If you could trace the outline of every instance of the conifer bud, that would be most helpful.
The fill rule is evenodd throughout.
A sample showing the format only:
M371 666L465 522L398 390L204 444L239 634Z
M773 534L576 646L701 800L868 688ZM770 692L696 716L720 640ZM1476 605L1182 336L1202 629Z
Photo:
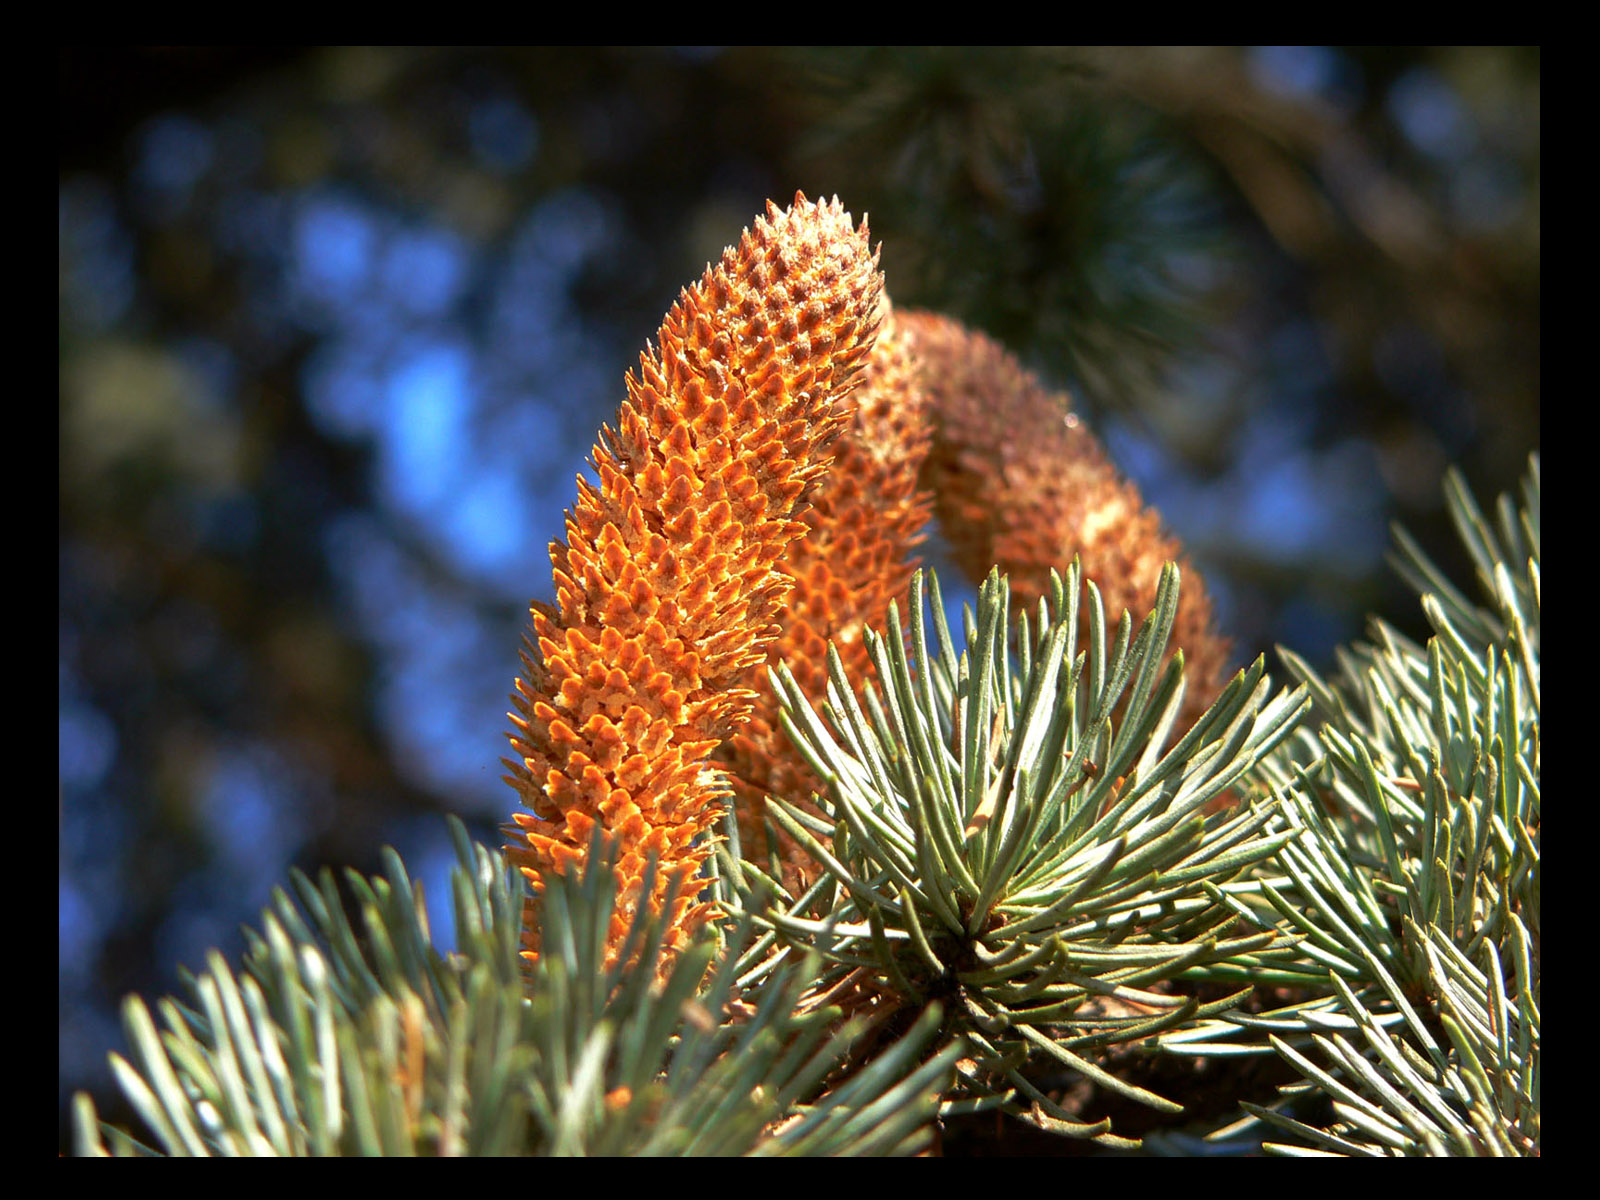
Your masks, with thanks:
M728 784L710 760L715 747L751 712L750 672L765 662L791 582L776 566L807 526L795 518L827 464L827 447L847 419L841 404L871 353L879 318L882 281L864 222L858 230L837 200L814 205L799 194L788 210L769 209L698 283L684 290L632 374L615 429L604 428L592 455L599 487L580 477L564 540L551 543L557 604L536 607L514 694L508 779L529 811L513 814L522 840L508 851L539 892L546 877L584 858L597 825L617 847L621 900L613 918L612 945L618 945L639 903L659 912L671 877L680 879L679 897L666 917L670 944L681 945L707 912L690 881L711 851L709 836ZM539 952L537 915L531 906L524 920L525 953ZM659 865L651 895L640 895L648 861Z
M958 564L974 579L982 579L994 564L1008 575L1014 609L1035 604L1048 589L1049 573L1080 557L1085 575L1099 586L1111 621L1127 610L1139 621L1149 613L1164 562L1176 561L1182 572L1182 593L1170 645L1184 650L1187 691L1181 720L1192 723L1216 698L1229 657L1229 643L1216 633L1205 585L1174 538L1163 533L1159 512L1144 505L1136 485L1123 479L1062 394L1052 392L996 342L947 317L921 312L901 314L917 339L918 358L935 425L933 446L924 464L923 481L934 493L940 524Z
M860 682L872 674L864 630L884 628L890 601L903 601L917 560L913 552L930 517L931 499L918 485L918 473L933 437L916 373L913 338L884 303L886 312L861 385L849 398L847 427L833 447L834 461L803 517L807 531L778 565L793 586L782 618L783 632L745 683L758 694L754 713L725 746L721 756L731 770L744 857L760 864L769 862L764 805L769 793L803 806L820 784L779 727L777 702L766 668L783 661L813 705L821 705L827 686L827 644L832 641L849 678ZM791 888L806 878L816 865L780 834L779 865Z

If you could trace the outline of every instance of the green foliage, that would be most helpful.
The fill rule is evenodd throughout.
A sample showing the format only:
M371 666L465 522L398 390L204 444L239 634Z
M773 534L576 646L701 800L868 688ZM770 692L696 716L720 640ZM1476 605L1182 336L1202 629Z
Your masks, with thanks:
M919 1054L939 1016L933 1009L907 1036L818 1099L823 1082L846 1057L858 1030L828 1007L798 1008L809 978L805 963L774 973L761 989L734 996L733 956L711 934L672 962L662 960L660 923L635 917L622 966L602 965L615 900L613 870L598 847L582 877L551 881L543 908L545 953L525 981L518 949L522 885L493 852L471 845L459 823L453 827L461 862L453 878L459 952L447 957L432 950L420 895L391 851L387 878L349 877L362 918L359 933L346 916L332 877L294 879L299 905L281 890L237 976L218 955L192 984L194 1006L161 1001L162 1033L142 1000L129 999L123 1014L137 1066L114 1055L118 1079L164 1154L206 1156L609 1154L704 1155L878 1154L912 1152L924 1145L935 1099L950 1073L954 1049L921 1061ZM97 1126L91 1101L80 1095L75 1113L79 1154L154 1154L121 1130Z
M83 1154L901 1154L927 1146L934 1118L1000 1108L1050 1131L1121 1147L1135 1145L1044 1081L1065 1067L1106 1095L1176 1117L1189 1096L1160 1094L1127 1078L1116 1056L1283 1062L1299 1079L1274 1094L1236 1095L1244 1115L1209 1140L1297 1155L1539 1155L1540 761L1538 460L1533 460L1519 506L1503 498L1491 523L1452 475L1449 508L1476 567L1482 602L1472 603L1400 533L1400 569L1417 588L1436 635L1419 647L1379 620L1329 681L1285 650L1297 688L1275 693L1260 661L1238 675L1193 728L1173 734L1184 691L1182 653L1166 656L1179 582L1169 566L1148 620L1110 630L1097 588L1073 565L1033 615L1012 623L1005 580L992 574L966 618L966 648L958 653L933 576L914 578L908 628L893 609L885 635L868 635L877 687L846 678L835 654L820 715L780 667L785 729L825 783L821 817L775 796L770 817L822 864L818 880L796 896L740 857L732 819L709 886L732 916L677 957L663 956L660 925L635 915L622 955L606 966L616 884L599 843L583 876L550 881L542 905L544 956L528 971L518 952L522 880L457 827L456 952L434 950L419 892L392 851L383 878L349 877L359 921L352 924L331 874L278 893L237 972L213 955L185 1003L125 1004L131 1059L113 1063L155 1146L98 1122L86 1096L77 1100L77 1149ZM1295 728L1313 705L1320 723Z
M1533 459L1519 508L1503 497L1491 526L1454 472L1446 486L1451 515L1475 564L1486 607L1468 601L1400 530L1400 570L1419 591L1435 636L1422 648L1375 619L1372 640L1342 656L1342 677L1330 684L1287 650L1283 657L1314 695L1324 723L1266 765L1264 774L1283 798L1275 823L1294 832L1254 895L1229 896L1229 904L1260 928L1298 937L1304 960L1274 978L1306 990L1305 1000L1258 1020L1232 1015L1165 1040L1168 1047L1203 1053L1247 1048L1276 1050L1335 1102L1336 1126L1323 1131L1264 1107L1250 1111L1319 1145L1349 1153L1520 1154L1538 1152L1540 875L1539 468ZM1330 1066L1318 1067L1307 1051L1314 1047Z
M1033 1120L1059 1132L1107 1139L1110 1122L1080 1122L1040 1090L1022 1069L1028 1060L1053 1059L1129 1099L1171 1112L1181 1106L1111 1075L1092 1060L1105 1047L1141 1040L1235 1006L1250 989L1209 1002L1151 987L1208 972L1274 945L1275 932L1229 934L1235 915L1207 891L1226 887L1294 836L1267 831L1271 808L1206 814L1207 806L1244 779L1309 704L1303 690L1273 698L1260 661L1234 680L1200 722L1162 753L1183 696L1182 655L1161 666L1178 600L1178 572L1168 565L1152 613L1135 636L1126 615L1110 643L1098 590L1089 583L1080 621L1081 572L1075 564L1017 632L1013 664L1006 582L994 573L981 589L959 660L932 576L935 641L930 653L920 574L911 585L911 656L894 608L886 637L868 637L882 693L868 690L863 710L834 656L824 722L784 668L778 671L786 729L828 787L825 822L780 798L771 800L772 818L826 866L819 882L789 906L756 916L783 947L816 947L840 974L862 968L878 973L904 1004L947 1003L946 1035L972 1044L962 1087L978 1104L1031 1102ZM730 856L724 866L758 887L776 884Z
M1473 967L1438 926L1422 929L1408 922L1407 933L1420 944L1429 963L1428 988L1437 1005L1433 1026L1409 1004L1398 1005L1403 1022L1383 1021L1341 977L1333 975L1340 1009L1308 1020L1317 1057L1302 1053L1281 1035L1271 1037L1273 1048L1305 1076L1307 1086L1285 1090L1299 1095L1316 1088L1330 1098L1339 1121L1331 1128L1317 1128L1274 1109L1242 1102L1249 1113L1322 1149L1343 1155L1522 1156L1539 1152L1537 976L1532 972L1528 941L1519 930L1509 996L1498 954L1485 942L1483 970ZM1287 1155L1313 1153L1296 1144L1269 1144L1268 1149Z
M832 48L824 54L801 50L784 56L803 68L808 102L820 118L800 153L861 177L863 206L898 235L894 241L897 303L931 301L1051 365L1053 375L1083 384L1086 394L1126 404L1153 396L1179 349L1202 342L1219 306L1215 283L1237 250L1221 221L1214 185L1201 164L1148 110L1115 102L1090 55L1071 49Z

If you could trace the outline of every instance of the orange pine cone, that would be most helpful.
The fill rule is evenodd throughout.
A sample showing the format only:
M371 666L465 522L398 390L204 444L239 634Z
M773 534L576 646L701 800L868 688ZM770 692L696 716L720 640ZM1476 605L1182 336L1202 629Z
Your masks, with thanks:
M913 339L885 304L886 313L862 383L850 398L850 420L834 448L834 461L803 517L807 531L778 565L793 585L782 619L783 631L763 662L744 681L758 695L753 716L724 747L720 756L731 771L744 857L760 864L769 861L764 802L769 793L803 805L819 784L778 725L778 706L766 668L783 661L814 706L827 694L827 642L834 643L847 674L858 682L872 675L863 630L883 628L891 600L903 601L917 560L912 553L930 517L931 497L918 487L918 473L933 436L916 376ZM781 834L778 865L791 889L815 870L815 864Z
M871 353L879 319L882 282L863 222L858 230L837 201L814 205L799 194L787 211L773 207L674 306L628 382L616 429L604 428L592 455L600 487L582 480L566 524L567 540L550 546L558 601L552 610L536 605L515 691L508 778L529 811L513 814L523 841L507 850L539 892L547 875L585 857L596 825L617 843L622 894L611 932L616 946L641 901L659 912L670 877L692 878L711 851L708 837L728 784L709 759L720 741L750 713L754 697L745 682L765 661L791 581L776 566L807 526L795 518L827 464L826 448L848 416L840 405ZM680 946L707 913L688 887L668 915L669 943ZM540 946L534 899L524 921L525 954L535 958ZM648 857L661 864L651 896L640 896Z
M1049 391L997 342L941 315L917 312L900 317L916 336L921 375L935 422L934 444L924 464L923 481L935 494L938 517L958 563L972 578L981 580L995 564L1008 574L1014 607L1033 606L1048 589L1049 573L1080 557L1085 576L1097 583L1112 621L1127 609L1137 621L1149 613L1164 562L1177 561L1182 572L1182 592L1170 645L1185 652L1187 691L1181 721L1195 721L1218 695L1229 658L1229 643L1216 633L1204 581L1182 553L1179 541L1163 533L1159 512L1144 506L1136 485L1121 478L1096 439L1071 411L1067 396Z

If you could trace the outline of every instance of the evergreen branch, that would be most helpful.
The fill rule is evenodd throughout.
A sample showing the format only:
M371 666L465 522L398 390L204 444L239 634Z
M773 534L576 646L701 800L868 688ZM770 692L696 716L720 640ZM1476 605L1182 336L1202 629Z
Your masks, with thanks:
M1292 833L1271 864L1282 875L1225 897L1258 928L1293 931L1306 961L1322 969L1301 977L1307 997L1262 1019L1231 1014L1161 1039L1164 1049L1197 1054L1274 1050L1333 1102L1337 1122L1323 1130L1289 1114L1298 1088L1273 1107L1245 1106L1265 1122L1331 1152L1343 1154L1537 1154L1539 1006L1539 482L1535 457L1518 507L1503 497L1492 526L1453 473L1446 487L1449 509L1475 566L1482 605L1471 602L1401 533L1399 568L1417 588L1435 636L1422 648L1375 621L1375 640L1343 655L1344 677L1327 683L1291 654L1285 660L1309 688L1324 719L1313 754L1280 752L1263 767L1283 801L1273 813L1274 825Z
M1196 1057L1278 1056L1302 1077L1219 1138L1268 1126L1299 1140L1269 1146L1283 1155L1539 1154L1540 598L1539 466L1487 515L1452 471L1446 502L1476 572L1477 598L1448 579L1400 529L1397 561L1434 633L1422 647L1379 620L1330 682L1285 651L1299 688L1275 694L1261 659L1219 687L1225 650L1200 587L1179 590L1179 551L1071 412L995 344L941 317L890 315L863 224L797 195L683 294L629 382L616 430L603 429L564 540L551 545L559 604L535 607L507 765L526 809L505 860L454 835L455 954L435 951L420 890L392 850L379 877L303 877L276 893L237 970L213 952L183 1001L125 1004L130 1056L111 1065L154 1146L98 1123L87 1097L74 1102L78 1151L96 1155L824 1154L913 1152L927 1144L932 1116L1004 1109L1060 1134L1135 1146L1062 1100L1040 1071L1067 1069L1099 1091L1171 1115L1183 1106L1119 1072L1114 1052L1134 1046ZM910 575L907 628L895 603L926 510L919 466L963 567L990 570L957 650L934 576ZM822 483L830 440L847 427L831 482ZM1332 1104L1331 1123L1297 1106L1312 1096ZM869 387L841 404L866 365ZM1322 726L1295 729L1313 705Z
M1539 1154L1538 1022L1535 1010L1508 1002L1494 948L1485 942L1483 969L1475 971L1438 927L1414 931L1426 948L1432 988L1439 999L1438 1026L1446 1036L1447 1056L1432 1045L1432 1033L1413 1012L1399 1025L1379 1021L1355 991L1338 980L1340 1006L1360 1041L1340 1032L1313 1035L1310 1042L1330 1066L1322 1067L1275 1035L1272 1046L1334 1100L1335 1127L1324 1130L1274 1110L1246 1105L1249 1110L1276 1127L1308 1141L1349 1155L1522 1156ZM1270 1143L1267 1149L1282 1153L1294 1148ZM1519 990L1526 994L1530 980L1518 978Z
M413 882L392 854L387 875L353 887L366 937L356 940L328 875L319 887L297 876L298 906L280 891L238 974L216 954L192 981L193 1007L160 1003L161 1030L144 1002L130 998L124 1013L134 1060L112 1057L119 1081L150 1132L155 1149L97 1122L87 1097L75 1104L78 1152L199 1156L618 1154L636 1155L909 1153L920 1148L961 1047L923 1053L941 1018L935 1007L861 1070L849 1069L863 1029L829 1006L801 1006L815 967L799 962L774 969L758 988L740 990L736 967L748 929L735 932L725 952L709 930L671 958L663 917L635 910L619 945L612 939L620 900L615 848L596 842L582 868L548 880L542 911L544 953L525 981L516 940L522 888L492 852L469 844L458 822L452 829L461 859L452 881L460 946L449 958L432 950Z
M753 887L744 892L744 911L782 947L819 952L831 965L824 983L868 967L877 978L864 1004L945 1003L944 1038L961 1037L984 1051L961 1076L963 1097L993 1100L1024 1116L1023 1097L1058 1128L1108 1137L1102 1123L1078 1123L1025 1080L1023 1065L1041 1054L1084 1070L1083 1052L1149 1037L1232 1007L1245 992L1216 1005L1146 990L1266 951L1279 937L1273 930L1230 939L1216 934L1237 915L1204 889L1233 883L1282 847L1290 834L1269 830L1266 812L1205 814L1206 806L1284 738L1309 702L1303 692L1271 699L1259 664L1229 687L1194 733L1163 753L1181 687L1183 662L1160 668L1178 604L1178 571L1170 566L1138 634L1125 616L1109 651L1097 593L1088 587L1091 645L1078 651L1081 571L1075 563L1022 632L1013 658L1006 581L994 573L981 589L969 644L959 656L936 615L932 648L924 621L924 576L912 576L909 639L892 607L886 636L869 635L878 688L865 690L870 716L836 655L831 656L827 716L819 716L787 668L774 672L785 728L829 790L820 803L833 821L831 847L806 828L793 806L773 800L771 817L816 853L827 886L786 907L766 908ZM1165 1110L1171 1104L1092 1065L1084 1072L1105 1088Z

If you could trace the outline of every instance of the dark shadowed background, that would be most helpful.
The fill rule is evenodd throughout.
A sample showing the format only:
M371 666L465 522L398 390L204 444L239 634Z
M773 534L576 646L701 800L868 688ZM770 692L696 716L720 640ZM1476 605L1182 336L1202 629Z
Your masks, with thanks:
M457 812L487 841L514 802L497 765L527 601L551 596L548 551L599 423L615 414L627 371L674 297L772 199L836 194L870 222L896 304L942 309L992 334L1066 390L1204 569L1241 662L1285 643L1320 665L1376 611L1420 635L1420 615L1382 563L1394 519L1460 571L1439 498L1443 469L1458 463L1482 499L1513 486L1539 443L1540 64L1537 50L1282 48L1198 50L680 50L66 50L59 52L59 1101L90 1087L103 1114L121 1116L105 1063L123 994L166 992L215 945L228 954L291 865L376 867L379 846L393 844L439 903L450 861L442 814Z

